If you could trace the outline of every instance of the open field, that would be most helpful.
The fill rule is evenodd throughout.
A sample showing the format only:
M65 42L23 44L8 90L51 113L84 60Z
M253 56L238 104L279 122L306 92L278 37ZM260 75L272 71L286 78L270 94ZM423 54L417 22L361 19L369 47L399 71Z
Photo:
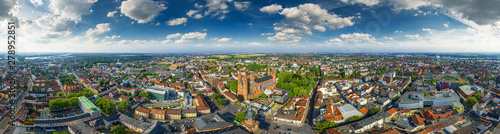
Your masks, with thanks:
M232 55L236 58L244 58L257 57L264 56L267 54L234 54Z
M438 60L438 62L442 63L446 63L450 61L444 60Z

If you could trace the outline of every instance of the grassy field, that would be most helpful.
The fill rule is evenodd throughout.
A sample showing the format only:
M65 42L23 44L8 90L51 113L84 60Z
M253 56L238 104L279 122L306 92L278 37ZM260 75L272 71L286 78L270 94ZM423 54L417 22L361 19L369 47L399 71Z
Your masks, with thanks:
M264 56L267 54L234 54L232 55L236 58L244 58L257 57Z
M442 63L446 63L450 61L444 60L438 60L438 62Z
M233 56L227 55L211 55L211 57L217 57L215 58L225 59L230 58Z

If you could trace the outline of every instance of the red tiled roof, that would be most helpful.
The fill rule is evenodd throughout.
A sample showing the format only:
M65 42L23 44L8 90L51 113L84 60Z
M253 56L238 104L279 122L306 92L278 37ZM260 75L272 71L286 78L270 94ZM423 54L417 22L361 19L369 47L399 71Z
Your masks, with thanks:
M151 110L147 108L140 106L135 109L135 110L140 112L149 114Z

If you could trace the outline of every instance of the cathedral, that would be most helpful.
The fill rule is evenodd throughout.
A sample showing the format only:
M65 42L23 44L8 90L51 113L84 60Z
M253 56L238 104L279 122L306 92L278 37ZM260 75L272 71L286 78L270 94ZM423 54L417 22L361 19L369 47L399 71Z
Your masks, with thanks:
M245 74L245 72L238 72L238 88L237 95L241 95L243 96L245 100L253 98L257 98L259 96L264 93L265 90L274 88L276 85L276 70L274 69L268 69L268 76L265 76L261 78L256 79L254 78L256 77L251 74Z

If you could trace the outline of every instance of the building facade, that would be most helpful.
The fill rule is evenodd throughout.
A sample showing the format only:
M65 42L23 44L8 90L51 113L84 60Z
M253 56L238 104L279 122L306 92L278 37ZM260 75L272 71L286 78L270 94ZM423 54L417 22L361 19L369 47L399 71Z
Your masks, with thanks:
M240 72L238 72L238 88L237 95L241 95L243 96L245 100L251 98L255 98L263 94L266 89L271 89L275 87L276 85L276 71L274 68L271 72L271 69L268 69L268 76L256 79L255 78L251 73L247 75L248 74L243 74Z

